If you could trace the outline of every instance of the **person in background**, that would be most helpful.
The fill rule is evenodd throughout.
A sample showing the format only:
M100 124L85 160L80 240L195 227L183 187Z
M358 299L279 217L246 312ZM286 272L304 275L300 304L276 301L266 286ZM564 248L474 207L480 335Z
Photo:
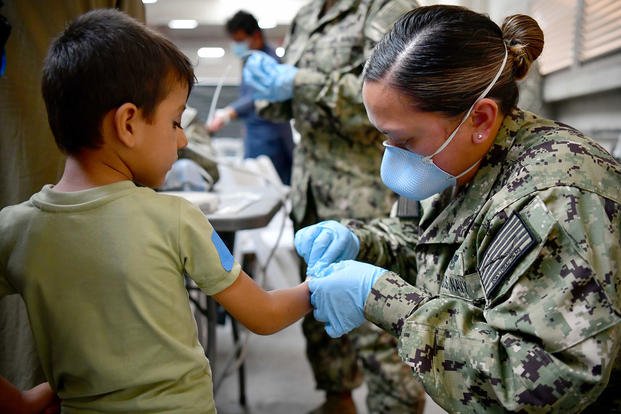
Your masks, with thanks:
M22 1L4 1L0 7L0 13L12 27L5 48L5 70L0 79L0 208L24 201L45 184L57 180L62 172L63 155L56 147L48 124L40 88L42 65L50 42L71 20L92 9L99 8L115 7L144 22L144 6L141 0L91 0L87 1L55 0L51 11L48 2L42 0ZM24 391L46 381L37 356L25 307L20 295L10 295L0 301L0 374ZM5 33L0 27L0 37Z
M167 174L163 185L157 190L166 191L210 191L219 179L219 172L216 160L216 151L213 146L211 138L203 123L199 118L197 109L187 106L181 117L181 124L188 142L186 146L178 150L178 160L174 162Z
M213 120L209 120L207 127L210 132L215 132L219 130L231 120L237 118L243 118L245 125L244 150L244 158L254 158L260 155L267 155L271 160L283 184L289 185L291 179L292 157L294 146L291 127L288 121L282 122L273 122L257 116L251 89L242 79L240 87L240 97L224 108L216 110ZM275 50L267 43L255 17L244 11L239 11L226 22L226 30L233 41L232 48L233 53L243 60L252 50L259 50L278 60Z
M287 120L293 118L301 139L294 152L292 184L292 217L295 230L327 219L350 217L367 219L388 214L395 199L393 193L382 186L379 177L382 136L367 119L361 95L363 65L376 43L400 16L418 5L414 0L312 0L299 11L293 21L287 39L283 65L264 53L255 52L248 57L243 72L244 82L254 89L256 98L262 99L259 114L265 118ZM372 413L422 413L425 398L422 388L412 376L409 369L398 357L395 338L368 323L350 335L334 340L327 336L322 326L309 315L304 319L303 330L306 340L306 352L315 377L317 388L326 392L326 401L313 413L352 413L356 411L350 392L363 382L361 363L369 392L367 400L368 411ZM307 269L301 266L301 277L306 279ZM312 275L315 270L311 265L307 274Z
M67 155L63 173L56 185L46 185L27 201L0 210L0 298L17 292L24 298L41 364L52 390L60 396L62 412L135 412L215 413L210 366L199 343L184 278L190 277L205 294L212 295L230 314L257 334L271 334L295 322L311 310L307 284L266 292L242 270L202 212L183 198L155 193L187 139L179 123L195 78L191 62L170 41L118 10L102 9L89 12L75 19L51 45L43 67L42 89L50 126L59 149ZM8 382L0 379L0 412L8 412L13 402L4 397L14 395L16 404L33 408L45 401L49 391L20 393Z
M409 220L380 218L370 222L350 221L346 226L333 221L327 244L322 223L296 233L296 248L317 270L309 284L315 317L324 322L330 335L339 336L358 326L365 318L399 338L400 354L423 384L428 394L448 412L620 412L621 346L621 165L601 146L571 127L516 108L518 93L516 82L524 77L544 47L543 33L534 19L524 15L508 16L500 27L484 15L456 6L431 6L417 9L403 16L377 46L365 67L363 97L370 121L387 136L381 170L382 181L400 195L420 204L420 215Z

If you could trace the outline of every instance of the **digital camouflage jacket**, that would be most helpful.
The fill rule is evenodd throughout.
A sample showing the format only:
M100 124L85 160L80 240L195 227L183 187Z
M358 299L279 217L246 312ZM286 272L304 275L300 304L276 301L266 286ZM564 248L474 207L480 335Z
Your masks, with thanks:
M621 409L618 383L621 378L617 358L621 336L621 167L604 149L572 128L516 109L505 118L498 135L474 179L454 194L449 191L421 202L421 217L409 220L379 219L366 224L354 221L348 223L361 240L360 259L391 269L376 282L365 304L366 318L399 337L400 354L434 400L449 412L580 412L610 412Z

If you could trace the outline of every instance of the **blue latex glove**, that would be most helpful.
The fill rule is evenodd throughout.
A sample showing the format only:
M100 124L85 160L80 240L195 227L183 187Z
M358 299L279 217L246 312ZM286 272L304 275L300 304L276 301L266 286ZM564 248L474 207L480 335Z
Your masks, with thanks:
M314 319L325 323L325 329L329 336L337 338L359 326L364 322L364 309L365 303L376 280L388 270L361 262L349 260L332 264L325 268L315 277L311 278L308 284L311 294L311 303L314 308Z
M324 221L317 224L306 227L300 230L295 234L294 243L298 254L303 257L308 266L307 270L307 274L312 276L331 263L356 258L358 254L360 243L358 237L345 226L335 221Z
M254 91L253 98L258 99L267 100L273 102L289 100L293 95L293 85L295 76L298 70L295 66L278 63L274 58L263 52L257 51L253 51L248 57L245 62L242 73L244 82L250 86Z

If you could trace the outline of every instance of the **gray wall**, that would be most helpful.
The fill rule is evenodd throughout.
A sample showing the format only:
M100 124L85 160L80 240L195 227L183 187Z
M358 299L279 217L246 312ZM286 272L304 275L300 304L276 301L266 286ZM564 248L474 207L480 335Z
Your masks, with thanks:
M543 79L543 100L551 117L577 128L597 140L617 157L621 159L621 145L619 141L621 137L621 51L617 51L610 54L571 68L549 74Z

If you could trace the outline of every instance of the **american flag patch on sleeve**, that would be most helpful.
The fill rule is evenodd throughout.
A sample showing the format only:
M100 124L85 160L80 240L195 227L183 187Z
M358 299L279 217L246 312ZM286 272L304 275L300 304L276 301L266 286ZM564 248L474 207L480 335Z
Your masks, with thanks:
M531 231L521 219L518 214L514 213L502 227L498 233L494 238L487 249L478 268L479 273L486 297L489 298L516 266L521 258L533 248L537 243L536 238Z

